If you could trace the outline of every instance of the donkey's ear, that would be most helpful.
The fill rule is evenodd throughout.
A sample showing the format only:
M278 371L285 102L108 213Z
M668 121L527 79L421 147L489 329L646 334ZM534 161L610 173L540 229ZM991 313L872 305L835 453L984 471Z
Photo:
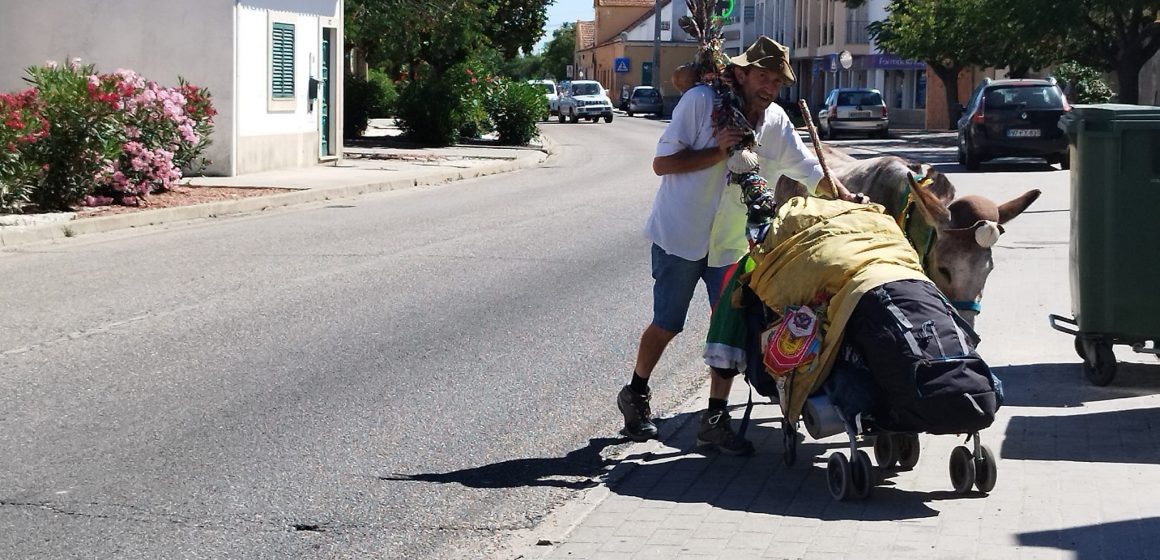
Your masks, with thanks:
M950 227L951 221L951 216L946 204L935 194L928 188L918 187L911 177L911 194L915 197L916 204L924 218L931 226L937 229L945 229Z
M1030 206L1040 196L1041 191L1037 189L1032 189L1017 197L999 206L999 223L1004 224L1018 216Z

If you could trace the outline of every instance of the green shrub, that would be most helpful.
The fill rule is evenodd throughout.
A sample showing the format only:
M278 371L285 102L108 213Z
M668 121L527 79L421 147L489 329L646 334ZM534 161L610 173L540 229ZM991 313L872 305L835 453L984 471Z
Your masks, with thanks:
M350 75L344 77L344 136L349 139L361 136L365 133L369 119L390 117L394 114L398 95L394 82L382 72L371 69L366 80Z
M491 91L494 80L492 70L494 63L478 53L467 61L453 66L446 74L449 86L459 94L460 102L452 118L458 123L459 136L466 138L477 138L495 129L488 114L486 103Z
M457 93L450 88L446 79L438 75L429 75L405 84L399 94L396 113L397 125L410 140L422 144L437 146L446 146L454 144L457 139L460 126L457 112L461 103Z
M0 95L0 212L17 212L30 201L31 190L41 170L31 155L36 143L47 136L49 124L41 114L43 105L35 89L29 89L24 92Z
M1114 92L1102 78L1099 72L1094 69L1086 67L1074 62L1067 62L1059 66L1054 73L1054 76L1067 94L1069 102L1082 104L1103 103L1111 101L1114 96Z
M525 145L538 133L537 122L547 118L549 109L547 101L540 88L523 82L505 81L495 86L488 100L488 114L496 126L500 143L511 145Z
M117 117L118 109L111 104L94 98L88 91L88 76L96 74L93 65L81 66L71 63L67 65L50 65L29 68L27 80L35 87L44 103L42 115L50 125L47 136L36 143L30 154L44 169L30 193L30 202L43 210L70 210L90 191L96 178L102 173L107 162L118 159L124 134L123 128Z
M148 194L169 189L181 179L184 170L196 170L207 162L200 157L209 143L215 112L208 91L181 80L179 87L163 87L126 69L110 74L97 74L93 65L82 66L75 59L64 66L51 62L28 69L26 79L34 88L18 94L0 95L0 211L19 212L29 205L40 211L69 210L79 204L140 204Z

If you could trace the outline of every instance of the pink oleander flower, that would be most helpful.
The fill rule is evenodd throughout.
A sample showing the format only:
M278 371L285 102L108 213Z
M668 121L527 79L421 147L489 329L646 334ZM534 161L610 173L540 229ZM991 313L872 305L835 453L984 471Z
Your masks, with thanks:
M44 66L49 69L55 69L59 66L58 65L57 61L53 60L49 60L45 61Z

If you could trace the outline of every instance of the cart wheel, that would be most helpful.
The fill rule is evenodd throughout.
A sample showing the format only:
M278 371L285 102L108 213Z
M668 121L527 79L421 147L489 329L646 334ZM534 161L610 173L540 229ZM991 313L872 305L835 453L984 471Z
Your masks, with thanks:
M876 463L880 467L886 469L890 469L895 467L898 461L898 452L895 434L882 434L875 438L873 449Z
M964 446L958 446L952 452L950 456L949 467L950 476L952 484L956 493L963 494L969 491L975 482L976 478L974 457L971 451Z
M792 430L785 430L783 438L783 457L784 463L788 466L792 466L796 463L797 453L797 442L796 431Z
M895 444L900 467L904 470L911 470L917 465L920 455L920 449L919 438L917 434L895 434L896 439Z
M997 476L997 464L995 456L987 445L981 446L981 456L974 459L975 475L975 486L980 492L989 493L995 487Z
M1116 359L1110 342L1100 341L1095 345L1095 355L1084 361L1083 367L1085 375L1092 384L1098 386L1105 386L1111 383L1115 376L1117 367Z
M851 473L851 496L856 499L861 500L870 497L874 482L874 468L869 456L865 451L859 450L855 454L850 465Z
M1082 360L1086 362L1087 356L1086 351L1084 347L1083 339L1077 336L1074 341L1075 350L1077 354Z
M827 478L830 495L837 501L845 501L851 496L852 484L852 471L851 466L844 454L839 451L829 457L827 468Z

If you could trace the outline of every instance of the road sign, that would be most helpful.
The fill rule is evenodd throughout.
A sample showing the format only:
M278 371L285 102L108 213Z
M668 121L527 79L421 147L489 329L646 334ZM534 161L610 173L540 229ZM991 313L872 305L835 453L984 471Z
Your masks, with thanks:
M619 57L614 59L614 73L628 73L630 70L630 61L628 57Z

